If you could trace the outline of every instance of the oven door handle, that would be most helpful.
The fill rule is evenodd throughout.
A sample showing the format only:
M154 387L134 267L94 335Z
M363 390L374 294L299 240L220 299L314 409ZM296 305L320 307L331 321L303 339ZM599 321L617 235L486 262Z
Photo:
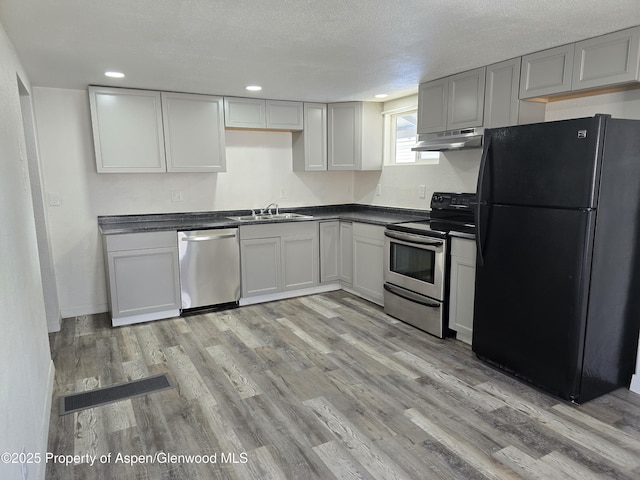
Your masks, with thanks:
M442 246L444 241L430 239L427 237L422 237L417 235L407 234L399 232L386 230L384 233L387 237L403 241L410 243L433 246Z
M435 308L440 308L441 306L440 302L431 301L427 299L423 296L410 291L405 290L395 286L391 284L385 283L384 285L384 289L393 294L405 299L428 307Z

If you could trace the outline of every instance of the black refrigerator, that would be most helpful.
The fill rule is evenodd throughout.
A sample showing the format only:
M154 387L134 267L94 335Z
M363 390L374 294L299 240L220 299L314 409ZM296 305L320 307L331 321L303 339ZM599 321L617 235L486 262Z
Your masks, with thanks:
M552 394L576 403L582 403L620 387L628 387L634 372L640 324L640 121L615 119L606 114L592 117L486 130L478 183L478 205L476 223L477 261L472 348L479 358Z

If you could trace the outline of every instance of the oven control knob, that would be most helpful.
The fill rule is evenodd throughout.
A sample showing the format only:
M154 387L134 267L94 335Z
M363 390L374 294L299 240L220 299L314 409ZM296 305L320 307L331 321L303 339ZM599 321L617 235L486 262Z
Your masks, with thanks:
M444 198L440 195L434 195L433 197L433 201L436 203L440 203L443 202Z

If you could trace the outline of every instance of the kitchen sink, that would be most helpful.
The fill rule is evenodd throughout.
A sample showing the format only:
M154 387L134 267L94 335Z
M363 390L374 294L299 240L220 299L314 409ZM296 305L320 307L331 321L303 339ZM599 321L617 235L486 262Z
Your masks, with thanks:
M280 213L276 214L261 214L238 216L231 216L227 218L237 221L244 222L253 221L276 220L299 219L312 219L313 216L301 214L293 213Z

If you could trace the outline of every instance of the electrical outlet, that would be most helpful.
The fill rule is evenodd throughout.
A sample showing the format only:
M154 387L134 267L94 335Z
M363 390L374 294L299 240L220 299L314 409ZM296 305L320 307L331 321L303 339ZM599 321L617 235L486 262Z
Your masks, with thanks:
M426 198L426 185L419 185L419 198L423 199Z
M376 189L376 196L381 196L381 184L377 184Z
M283 189L280 190L280 198L282 199L286 199L288 195L288 194L287 190L283 188Z
M48 202L49 206L61 206L62 201L61 198L58 193L48 193Z
M184 200L184 196L183 191L179 190L173 190L175 191L171 191L171 201L174 202L183 202Z

